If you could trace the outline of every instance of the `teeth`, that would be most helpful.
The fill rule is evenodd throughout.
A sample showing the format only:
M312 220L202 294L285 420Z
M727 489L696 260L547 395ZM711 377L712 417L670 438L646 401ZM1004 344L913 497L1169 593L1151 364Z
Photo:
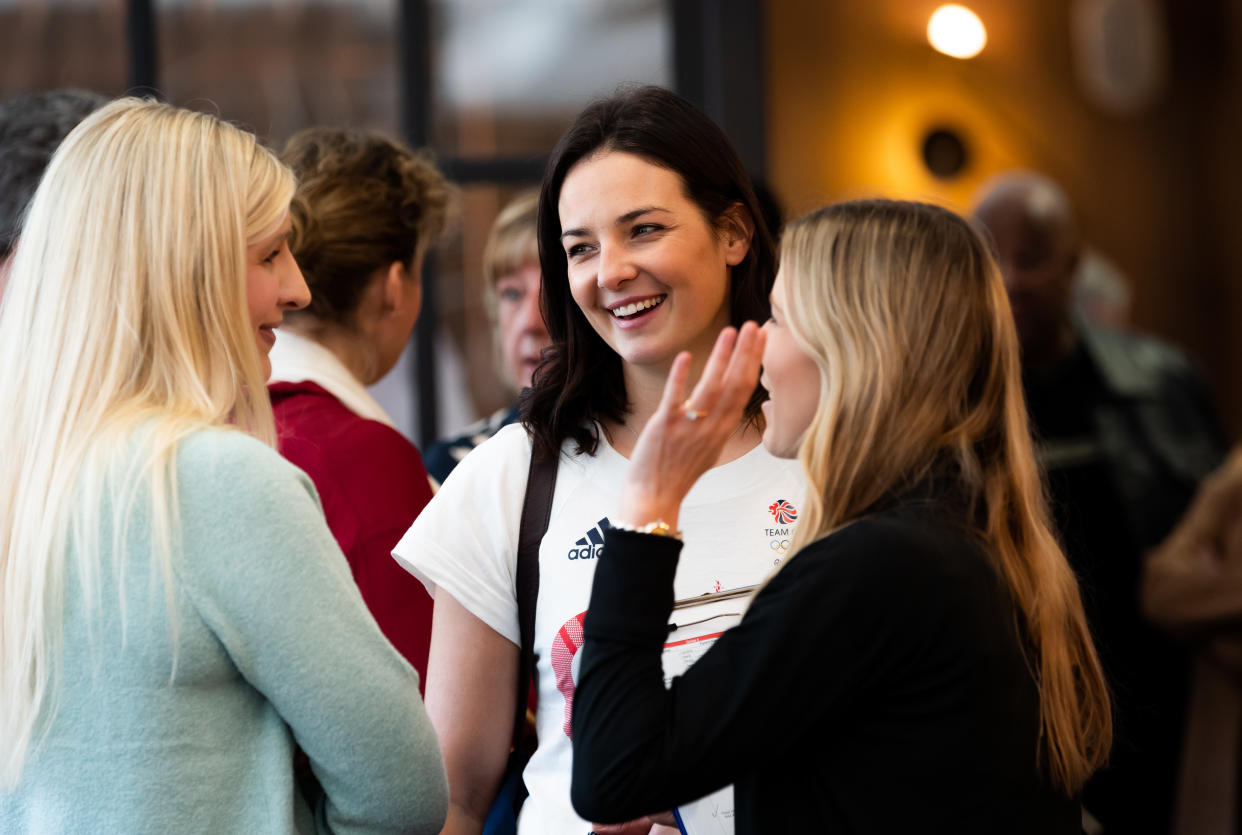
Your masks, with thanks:
M627 317L656 306L664 300L664 296L656 297L622 306L613 310L612 313L618 317Z

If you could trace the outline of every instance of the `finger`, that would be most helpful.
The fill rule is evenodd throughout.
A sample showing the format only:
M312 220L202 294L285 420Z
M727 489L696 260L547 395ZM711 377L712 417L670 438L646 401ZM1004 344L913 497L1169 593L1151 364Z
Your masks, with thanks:
M660 403L657 408L657 413L668 415L678 408L686 399L685 394L692 357L688 351L682 351L675 357L668 376Z
M702 373L687 402L693 404L693 408L702 412L710 412L714 409L722 379L730 358L737 335L736 328L726 327L719 334Z
M749 400L757 384L761 367L766 335L754 322L746 322L741 329L722 382L722 392L720 408L724 410L741 410Z

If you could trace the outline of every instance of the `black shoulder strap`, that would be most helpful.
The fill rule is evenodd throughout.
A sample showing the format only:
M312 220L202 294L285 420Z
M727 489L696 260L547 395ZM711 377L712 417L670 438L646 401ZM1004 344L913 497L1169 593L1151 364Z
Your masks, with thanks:
M536 604L539 586L539 547L548 527L559 462L559 454L540 460L532 454L519 531L516 580L520 641L518 687L514 723L513 744L515 748L520 744L524 730L528 695L534 671L534 653L533 646Z

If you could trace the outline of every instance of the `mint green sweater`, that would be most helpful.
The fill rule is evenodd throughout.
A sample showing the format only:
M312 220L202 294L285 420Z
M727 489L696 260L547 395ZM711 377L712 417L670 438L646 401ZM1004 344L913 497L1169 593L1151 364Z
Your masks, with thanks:
M171 681L173 646L163 584L151 568L148 508L137 502L123 577L114 570L109 523L101 522L101 601L92 637L73 559L69 563L58 709L14 791L0 795L0 832L67 833L81 832L138 833L437 832L447 808L447 785L437 741L418 695L417 674L387 642L368 612L325 522L311 480L268 447L236 431L198 432L183 441L178 454L178 494L184 545L174 560L174 592L179 648L175 678ZM294 784L294 743L306 751L324 792L309 803Z

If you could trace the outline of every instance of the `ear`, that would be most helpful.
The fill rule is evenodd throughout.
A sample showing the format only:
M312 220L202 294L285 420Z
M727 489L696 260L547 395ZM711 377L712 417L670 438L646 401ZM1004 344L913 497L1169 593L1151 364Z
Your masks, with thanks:
M381 285L381 309L383 313L388 314L400 311L407 312L413 307L415 320L421 310L422 294L421 272L414 272L399 261L393 261L380 279Z
M738 202L727 208L720 218L719 228L721 237L725 245L726 263L730 266L736 266L744 260L749 251L754 232L754 224L750 213L742 203Z

